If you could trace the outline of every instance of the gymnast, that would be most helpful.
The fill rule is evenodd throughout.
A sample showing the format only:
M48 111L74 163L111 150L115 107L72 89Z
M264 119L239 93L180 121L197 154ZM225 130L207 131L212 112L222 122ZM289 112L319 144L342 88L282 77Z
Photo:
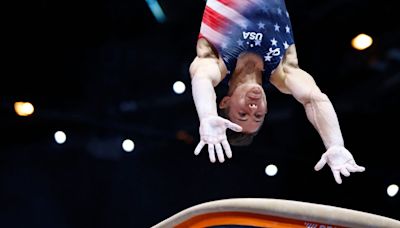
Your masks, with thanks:
M232 151L229 145L238 146L245 146L251 144L263 124L267 110L267 102L264 90L271 84L284 94L290 94L304 106L307 118L318 132L326 149L313 169L318 171L328 164L337 183L342 184L341 175L348 177L351 172L363 172L365 168L356 164L352 154L345 147L337 116L332 104L327 95L322 92L311 75L299 67L290 19L284 0L208 0L205 7L196 46L196 55L191 64L189 70L191 78L192 95L200 123L199 129L200 141L194 151L196 156L207 143L210 162L214 163L217 157L219 162L225 162L225 157L232 158ZM228 86L227 93L217 105L215 88L219 85Z

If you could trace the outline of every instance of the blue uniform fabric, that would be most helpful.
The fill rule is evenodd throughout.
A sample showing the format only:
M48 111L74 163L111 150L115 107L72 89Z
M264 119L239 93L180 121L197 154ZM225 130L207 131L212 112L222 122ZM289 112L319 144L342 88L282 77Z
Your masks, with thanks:
M213 44L218 51L228 69L228 73L222 82L226 84L234 72L238 56L244 52L250 52L258 54L264 61L263 84L264 87L268 86L270 76L274 69L278 66L288 47L294 43L293 33L289 15L284 0L262 0L260 5L256 4L250 5L240 13L250 22L245 26L240 26L234 23L229 23L224 30L224 35L228 38L219 44Z

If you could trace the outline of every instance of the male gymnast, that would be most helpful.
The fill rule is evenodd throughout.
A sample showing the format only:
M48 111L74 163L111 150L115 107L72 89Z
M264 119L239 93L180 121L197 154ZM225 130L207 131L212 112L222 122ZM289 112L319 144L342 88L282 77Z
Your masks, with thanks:
M260 129L267 113L267 103L265 90L270 83L283 93L290 94L303 105L308 119L320 135L326 149L313 169L318 171L328 164L337 183L342 184L341 174L348 177L351 172L363 172L365 168L356 164L352 155L345 147L337 116L332 104L327 95L322 92L311 75L299 67L290 19L284 0L208 0L204 11L196 48L197 55L192 62L189 69L191 77L192 95L200 123L199 131L200 135L200 141L194 151L196 156L207 143L210 162L216 162L216 156L221 163L225 161L224 151L227 158L233 157L230 145L249 145L254 137ZM220 111L217 110L216 93L214 89L218 84L224 84L229 88L227 93L218 104Z

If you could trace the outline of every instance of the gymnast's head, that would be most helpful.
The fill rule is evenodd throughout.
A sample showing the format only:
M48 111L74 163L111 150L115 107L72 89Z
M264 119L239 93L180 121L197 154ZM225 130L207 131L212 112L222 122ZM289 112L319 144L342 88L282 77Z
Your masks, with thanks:
M229 87L227 95L223 97L219 104L219 115L239 125L243 128L242 132L236 132L227 130L227 135L229 143L236 146L243 146L251 144L255 135L257 135L264 121L267 110L267 103L265 93L262 84L263 61L258 55L251 53L243 53L238 58L235 70L229 82Z

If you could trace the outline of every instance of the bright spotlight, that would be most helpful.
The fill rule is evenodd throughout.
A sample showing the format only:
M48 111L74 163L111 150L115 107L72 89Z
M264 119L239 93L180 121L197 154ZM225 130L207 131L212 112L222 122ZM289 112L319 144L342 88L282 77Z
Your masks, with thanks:
M62 131L57 131L54 135L54 137L55 141L59 144L61 144L65 143L66 139L66 134Z
M178 81L173 84L173 89L176 94L181 94L185 91L186 87L184 83L180 81Z
M392 185L389 185L387 189L387 193L390 197L394 197L398 192L399 190L399 186L395 184L390 184Z
M265 169L265 173L269 176L274 176L276 175L278 170L276 166L272 164L268 165Z
M358 50L363 50L371 46L373 42L372 38L368 35L364 34L360 34L353 38L351 43L353 47L354 48Z
M123 150L126 152L132 152L134 149L135 145L133 141L129 139L127 139L123 141L122 146Z
M15 102L14 105L14 109L17 115L22 116L27 116L31 115L34 111L34 108L32 104L28 102Z

